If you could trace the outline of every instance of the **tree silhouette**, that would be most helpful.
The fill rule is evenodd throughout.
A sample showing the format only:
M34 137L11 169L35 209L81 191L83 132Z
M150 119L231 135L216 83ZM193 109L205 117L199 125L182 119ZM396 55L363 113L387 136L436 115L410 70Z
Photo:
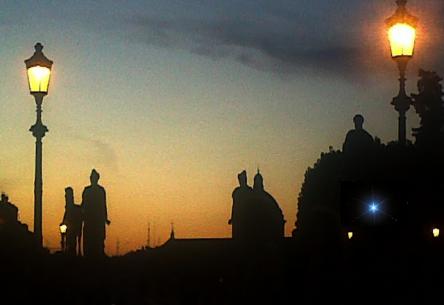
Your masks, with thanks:
M413 101L412 103L416 111L420 118L420 127L413 129L413 134L416 139L416 144L426 149L443 148L444 138L444 102L442 98L443 94L441 82L442 78L435 72L420 70L419 73L420 78L417 85L419 93L412 95Z
M296 228L292 235L321 243L344 240L344 230L351 225L350 211L344 214L345 209L354 209L357 215L359 202L354 198L354 205L344 209L344 204L353 199L344 197L350 187L360 188L369 194L373 191L386 195L390 210L394 213L389 217L401 228L398 233L423 238L426 231L434 225L443 224L444 214L444 178L442 174L444 167L443 143L444 107L441 79L436 73L421 70L418 85L419 93L413 95L415 109L421 119L419 128L414 129L415 142L400 146L396 141L383 145L379 139L370 142L368 133L357 123L355 118L355 129L348 132L342 151L336 151L330 148L329 152L323 153L313 167L308 168L298 199L298 210ZM354 224L359 222L354 218Z

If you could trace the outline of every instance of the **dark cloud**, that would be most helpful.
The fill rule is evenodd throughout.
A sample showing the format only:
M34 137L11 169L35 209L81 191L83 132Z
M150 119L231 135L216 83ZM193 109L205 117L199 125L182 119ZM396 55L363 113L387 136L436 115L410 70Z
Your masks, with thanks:
M241 4L237 1L227 1L215 8L205 7L206 1L194 2L193 9L200 8L199 13L182 12L178 6L174 8L175 14L164 14L160 12L140 15L129 20L131 35L138 41L162 47L180 49L213 58L230 58L244 65L261 70L272 71L283 74L303 73L308 71L355 79L365 77L368 73L387 71L387 57L380 54L388 54L383 36L384 19L395 11L395 3L384 3L380 1L347 1L343 0L329 1L312 0L299 2L280 0L272 2L256 2L246 0ZM417 12L421 18L427 18L431 11L439 12L444 6L441 0L427 0L428 5L413 2L410 8L422 7L429 12Z
M303 25L292 24L288 28L279 23L267 24L250 21L242 21L230 19L208 21L196 20L169 20L147 17L139 18L132 21L133 27L137 29L137 37L146 43L164 47L184 49L200 55L216 58L230 57L245 65L262 70L271 70L282 73L291 73L296 72L303 68L315 68L327 71L347 73L351 72L359 53L359 48L348 46L342 43L326 43L314 35L310 37L310 30L303 30Z
M99 166L105 166L115 171L118 171L118 159L117 154L113 146L105 142L94 137L88 136L83 135L70 131L65 134L72 139L82 142L82 147L87 147L90 152L91 152L90 156L91 160L90 161Z

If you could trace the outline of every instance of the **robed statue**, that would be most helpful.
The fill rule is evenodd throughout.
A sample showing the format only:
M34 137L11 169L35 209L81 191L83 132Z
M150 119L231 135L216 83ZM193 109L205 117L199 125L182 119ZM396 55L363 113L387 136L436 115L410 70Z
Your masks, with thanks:
M100 176L98 172L94 169L93 169L90 176L91 185L86 187L85 188L82 195L82 204L81 204L84 216L83 237L83 251L85 256L94 257L99 257L105 254L104 250L106 235L106 230L105 226L110 224L107 213L106 198L106 193L104 188L98 184Z
M66 253L70 255L80 255L80 246L82 231L82 215L81 206L74 204L74 193L72 187L66 187L65 190L65 212L63 217L62 224L65 224L67 228L66 233L67 240L66 241Z
M240 240L247 238L249 234L251 222L250 212L252 203L252 188L248 185L247 180L247 174L245 170L238 175L239 186L235 188L232 194L232 198L233 202L231 219L229 220L229 224L232 225L232 235L233 239Z

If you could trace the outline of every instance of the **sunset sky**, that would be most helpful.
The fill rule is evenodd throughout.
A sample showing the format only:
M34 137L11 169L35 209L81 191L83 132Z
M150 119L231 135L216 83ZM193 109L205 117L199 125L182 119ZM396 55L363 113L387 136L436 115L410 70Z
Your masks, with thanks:
M232 0L216 1L202 0L48 1L2 1L0 5L0 57L2 69L0 76L0 187L20 209L20 220L33 226L34 139L28 129L35 121L35 103L28 91L24 60L32 55L35 42L42 42L46 56L54 61L50 91L43 104L43 121L50 128L44 140L43 170L44 176L43 215L45 245L55 250L59 245L58 227L64 212L64 187L73 186L77 204L84 186L88 185L91 168L96 168L101 174L100 182L107 190L109 217L112 223L108 230L107 253L114 254L119 239L121 252L138 248L147 242L147 222L151 222L152 244L162 244L168 237L172 221L178 237L230 237L231 192L237 185L237 174L246 168L251 183L257 167L261 169L267 190L277 199L285 215L287 235L294 227L298 195L305 171L330 146L341 148L346 132L353 126L352 116L361 112L366 119L364 127L385 142L397 137L397 116L389 102L397 93L397 68L390 58L383 20L395 11L395 1L305 0ZM442 39L444 32L444 4L442 0L410 0L408 9L420 18L416 55L409 65L408 91L415 92L418 67L435 70L444 75ZM411 109L408 118L408 130L418 123Z

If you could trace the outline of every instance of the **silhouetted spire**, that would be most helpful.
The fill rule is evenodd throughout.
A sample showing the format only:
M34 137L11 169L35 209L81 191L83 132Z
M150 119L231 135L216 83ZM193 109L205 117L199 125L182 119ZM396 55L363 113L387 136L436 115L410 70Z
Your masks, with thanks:
M151 227L150 222L148 222L147 235L147 245L145 245L149 248L151 243L150 242L151 231Z
M175 239L174 224L175 223L171 222L171 226L170 239Z
M257 173L254 178L254 182L253 189L256 190L263 190L264 188L263 182L263 178L260 172L260 170L258 167L257 172Z

